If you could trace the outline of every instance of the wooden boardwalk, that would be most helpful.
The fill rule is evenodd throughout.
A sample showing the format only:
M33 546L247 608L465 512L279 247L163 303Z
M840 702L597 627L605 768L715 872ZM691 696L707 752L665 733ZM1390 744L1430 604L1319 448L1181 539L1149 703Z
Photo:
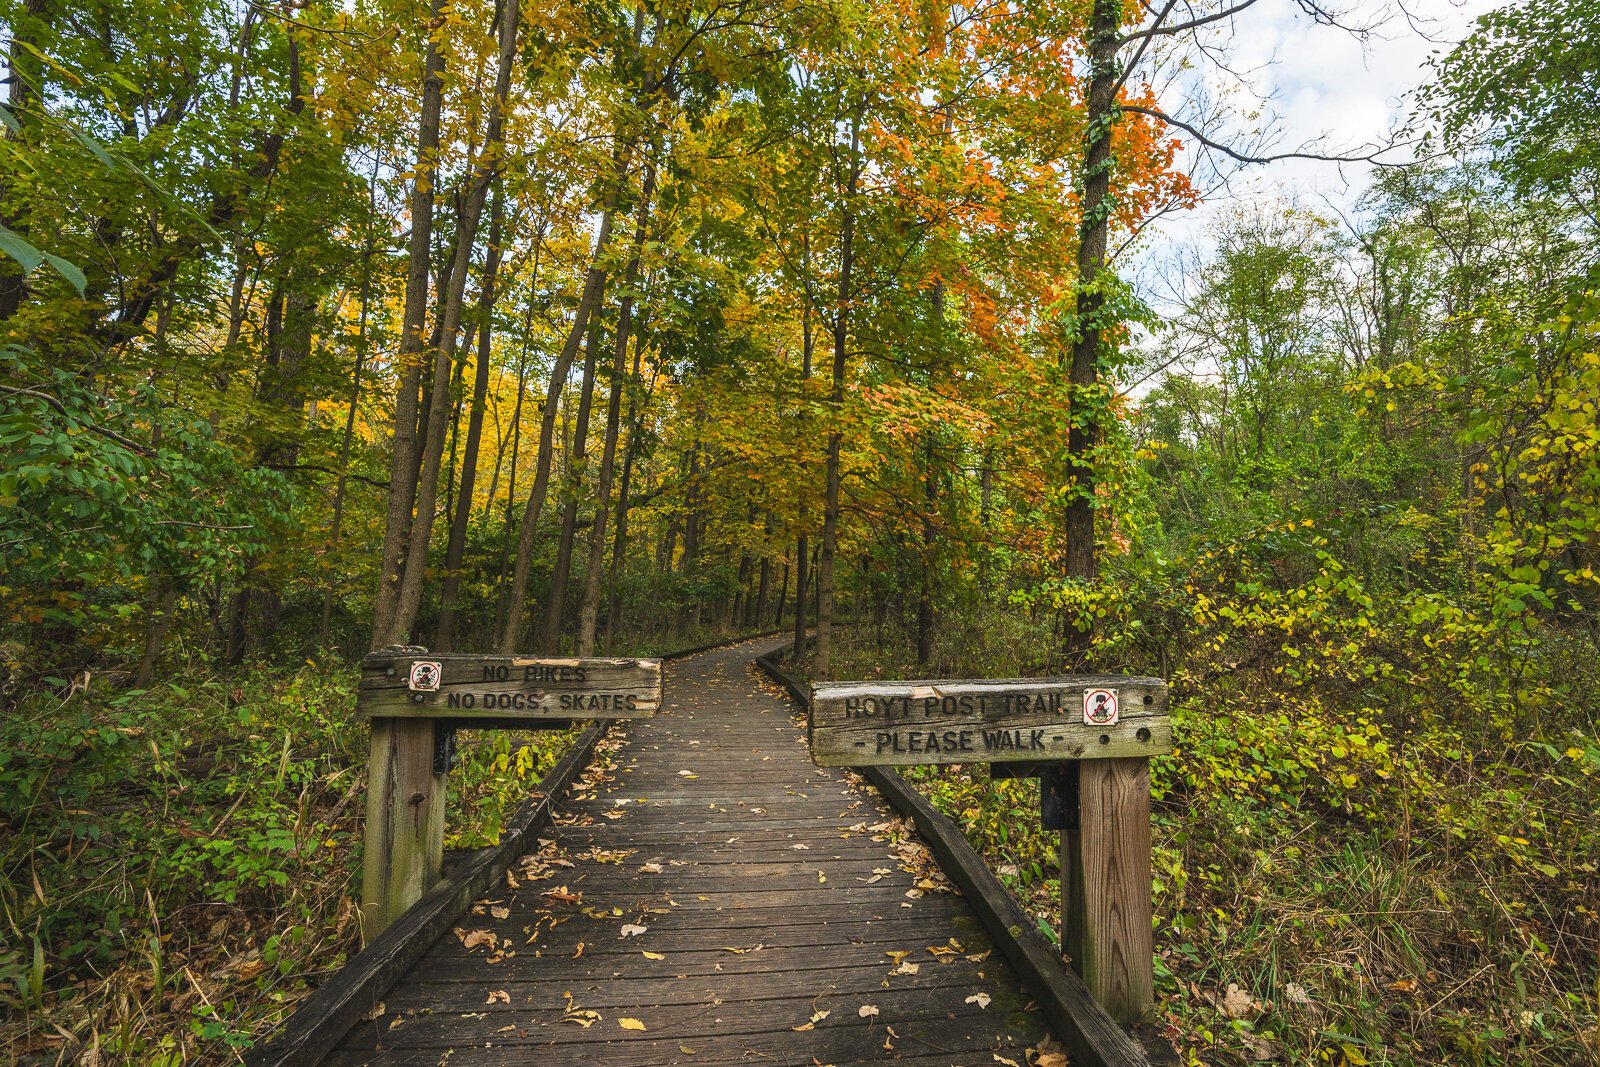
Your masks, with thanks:
M662 713L623 727L609 768L569 800L536 854L513 866L509 882L462 918L384 997L383 1014L356 1027L323 1062L331 1067L474 1065L840 1064L874 1062L955 1065L1027 1064L1027 1050L1048 1041L1045 1025L959 895L951 891L923 847L869 789L811 764L791 701L752 670L752 659L775 641L715 650L668 666Z

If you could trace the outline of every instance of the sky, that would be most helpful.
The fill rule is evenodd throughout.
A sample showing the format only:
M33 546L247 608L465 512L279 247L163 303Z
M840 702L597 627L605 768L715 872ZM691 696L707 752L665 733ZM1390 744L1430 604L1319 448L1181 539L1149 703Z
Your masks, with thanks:
M1475 17L1510 0L1405 0L1404 8L1377 0L1343 0L1350 24L1385 19L1363 44L1348 32L1314 23L1293 0L1262 0L1213 36L1234 70L1244 73L1251 89L1211 69L1206 79L1206 90L1227 101L1236 117L1248 106L1260 106L1259 120L1235 118L1234 128L1245 131L1276 119L1275 151L1288 151L1321 141L1315 150L1336 156L1384 140L1411 112L1406 95L1428 78L1427 60L1434 51L1444 52L1468 32ZM1312 208L1346 210L1370 178L1370 165L1288 160L1233 172L1226 187L1197 209L1157 221L1141 261L1175 245L1206 246L1206 231L1227 211L1244 202L1291 197ZM1161 93L1163 106L1184 118L1194 117L1191 85L1173 85Z

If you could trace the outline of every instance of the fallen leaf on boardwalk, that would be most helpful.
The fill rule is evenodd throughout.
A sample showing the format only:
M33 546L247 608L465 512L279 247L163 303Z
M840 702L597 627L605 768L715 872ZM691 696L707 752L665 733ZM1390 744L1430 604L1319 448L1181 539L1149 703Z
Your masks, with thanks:
M666 959L665 955L659 953L648 951L643 951L642 954L645 958L653 960L662 960Z
M687 1055L695 1055L697 1051L696 1049L680 1044L679 1049L680 1053Z
M815 1029L815 1023L809 1021L803 1024L792 1026L791 1030L798 1032L811 1031Z
M890 974L897 975L914 975L919 973L920 965L915 963L905 962L901 962L895 969L891 970Z
M914 888L905 893L905 897L912 899L921 899L924 894L923 890Z
M1007 1067L1020 1067L1017 1061L1004 1057L997 1053L993 1053L993 1058L996 1062Z
M464 947L469 950L481 946L486 946L493 950L497 944L496 934L487 930L474 930L468 931L457 927L454 932Z
M602 1020L600 1013L587 1009L574 1009L564 1015L562 1021L576 1023L585 1028L591 1027L594 1023Z
M827 880L825 875L820 869L818 872L818 880L819 884L825 884Z
M640 870L647 873L663 873L663 866L658 862L651 861L641 865Z
M582 899L581 893L575 894L570 892L565 885L554 889L545 891L542 895L545 899L550 900L569 903L581 903Z
M992 953L992 949L979 953L970 954L965 957L969 962L978 963L984 962Z
M723 946L724 950L737 954L741 954L752 953L760 950L765 947L764 943L759 943L755 945L747 948L730 946Z
M601 813L603 817L612 820L616 820L622 818L626 812L619 810L613 809Z
M1046 1035L1037 1048L1037 1055L1033 1062L1034 1067L1069 1067L1069 1061L1052 1037Z
M810 1017L810 1022L814 1024L827 1018L831 1013L831 1009L825 1009L814 1012Z
M698 778L698 775L688 770L680 770L677 776L688 779L694 779Z
M874 1005L862 1005L858 1010L858 1016L861 1018L871 1018L879 1015L879 1009Z
M384 1015L386 1010L384 1001L377 1001L368 1011L364 1017L370 1021L374 1021Z
M510 912L509 908L501 906L494 906L489 909L490 915L494 918L503 920L509 918Z
M620 1028L635 1031L646 1031L647 1027L640 1020L631 1018L622 1018L618 1020Z
M907 951L898 951L890 950L885 952L885 955L889 956L894 964L900 964L911 954Z
M570 958L575 959L582 957L585 947L585 942L580 941L577 945L576 950Z
M810 846L802 843L798 843L791 846L791 849L796 850L809 850Z
M504 990L495 990L489 992L485 1004L502 1003L509 1004L509 994Z
M981 992L971 995L965 999L965 1003L972 1004L977 1004L980 1009L986 1008L991 1002L991 997L987 994Z

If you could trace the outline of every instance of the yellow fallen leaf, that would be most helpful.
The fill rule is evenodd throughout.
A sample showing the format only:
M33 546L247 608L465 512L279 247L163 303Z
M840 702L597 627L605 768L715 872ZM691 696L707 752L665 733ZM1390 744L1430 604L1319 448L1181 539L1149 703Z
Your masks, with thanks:
M637 1019L624 1017L618 1020L620 1027L627 1030L636 1031L646 1031L646 1025Z
M791 1030L798 1032L811 1031L815 1029L815 1023L809 1022L800 1025L792 1026Z
M643 951L642 954L645 958L653 960L664 960L666 957L662 954L649 951Z
M874 1005L862 1005L858 1010L858 1016L861 1018L869 1018L879 1015L879 1009Z
M489 992L485 1004L501 1003L509 1004L509 996L506 990L495 990Z

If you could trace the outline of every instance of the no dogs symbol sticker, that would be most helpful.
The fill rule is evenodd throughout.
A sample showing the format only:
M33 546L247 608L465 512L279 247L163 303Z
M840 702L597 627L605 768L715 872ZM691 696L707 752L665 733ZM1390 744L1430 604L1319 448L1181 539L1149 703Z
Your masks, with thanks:
M1118 721L1119 709L1117 691L1112 689L1091 689L1084 694L1084 723L1091 725L1102 726L1114 724Z
M407 684L412 691L426 692L438 691L442 680L442 668L440 663L428 661L412 663Z

